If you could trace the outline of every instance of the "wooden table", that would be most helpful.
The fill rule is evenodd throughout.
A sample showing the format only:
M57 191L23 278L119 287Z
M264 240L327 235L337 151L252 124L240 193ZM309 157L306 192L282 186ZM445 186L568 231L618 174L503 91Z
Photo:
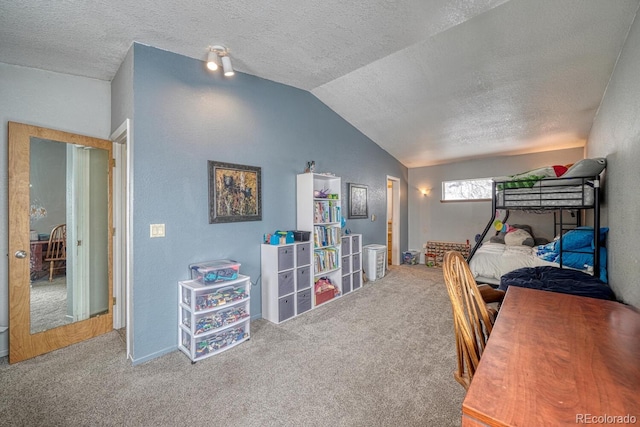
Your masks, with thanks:
M625 425L624 421L640 424L640 314L629 307L616 302L509 286L487 346L463 403L462 426L555 426L593 423L598 421Z
M49 241L48 240L44 241L37 240L37 241L32 240L30 243L30 271L31 279L35 280L45 275L48 270L48 267L44 261L45 256Z

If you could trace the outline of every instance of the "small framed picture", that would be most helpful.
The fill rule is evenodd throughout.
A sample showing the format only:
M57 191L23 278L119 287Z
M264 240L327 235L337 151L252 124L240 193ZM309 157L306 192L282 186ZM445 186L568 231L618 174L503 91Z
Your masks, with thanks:
M367 197L368 187L365 185L349 183L349 187L348 216L349 219L368 218L368 214Z

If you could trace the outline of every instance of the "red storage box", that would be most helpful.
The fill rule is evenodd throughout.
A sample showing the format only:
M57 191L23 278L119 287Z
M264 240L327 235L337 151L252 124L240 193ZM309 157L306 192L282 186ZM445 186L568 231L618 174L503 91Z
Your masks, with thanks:
M334 297L334 289L328 289L326 290L315 294L315 305L319 305L330 300Z

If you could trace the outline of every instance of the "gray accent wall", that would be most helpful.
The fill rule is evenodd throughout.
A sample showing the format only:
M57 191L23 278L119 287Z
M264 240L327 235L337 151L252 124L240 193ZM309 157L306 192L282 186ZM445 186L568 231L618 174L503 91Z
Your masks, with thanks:
M346 194L347 182L369 185L369 213L377 216L376 222L369 219L347 220L347 226L353 233L363 233L363 243L386 243L386 176L391 175L401 179L401 248L407 248L407 169L391 156L308 92L242 73L230 78L208 71L203 62L136 43L133 49L134 130L133 157L133 318L134 363L139 363L177 349L177 281L189 279L188 265L200 261L229 258L241 263L241 273L249 275L253 283L251 307L252 318L260 317L260 244L264 233L296 228L296 174L303 172L306 162L314 159L317 172L331 172L342 178L342 193ZM209 224L207 160L262 167L262 221ZM149 238L149 225L158 223L166 224L166 238ZM343 210L348 200L343 198Z
M602 101L588 140L587 153L589 157L606 157L608 163L603 183L606 196L603 205L603 224L608 225L610 229L607 242L608 248L608 271L609 283L619 299L640 309L640 252L638 248L638 238L640 234L640 193L637 186L640 181L640 80L640 23L636 16L625 44Z
M531 154L482 158L436 166L409 169L409 248L421 251L421 262L424 262L423 245L428 241L464 242L468 239L472 247L475 243L475 236L483 231L491 217L491 201L455 202L441 203L442 181L497 177L512 175L545 166L569 164L583 158L583 148L574 148L563 150ZM530 224L536 237L553 238L553 214L534 214L515 211L511 211L507 224ZM422 189L432 189L426 197L422 193ZM491 235L491 229L485 240Z
M108 138L110 131L110 82L0 63L0 163L4 171L7 167L7 145L8 121L13 121L101 138ZM0 326L8 326L8 265L7 261L8 241L4 236L0 241L0 253L5 254L0 259ZM8 230L8 203L7 194L8 176L3 172L0 177L0 235L7 236ZM0 356L8 355L8 332L0 333Z

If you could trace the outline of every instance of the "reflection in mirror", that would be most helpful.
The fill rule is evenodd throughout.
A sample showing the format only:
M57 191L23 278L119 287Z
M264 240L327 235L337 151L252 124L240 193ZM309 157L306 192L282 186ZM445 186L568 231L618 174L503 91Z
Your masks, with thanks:
M30 280L30 309L31 319L30 330L33 334L108 312L109 287L108 282L108 152L105 150L31 137L30 142Z

